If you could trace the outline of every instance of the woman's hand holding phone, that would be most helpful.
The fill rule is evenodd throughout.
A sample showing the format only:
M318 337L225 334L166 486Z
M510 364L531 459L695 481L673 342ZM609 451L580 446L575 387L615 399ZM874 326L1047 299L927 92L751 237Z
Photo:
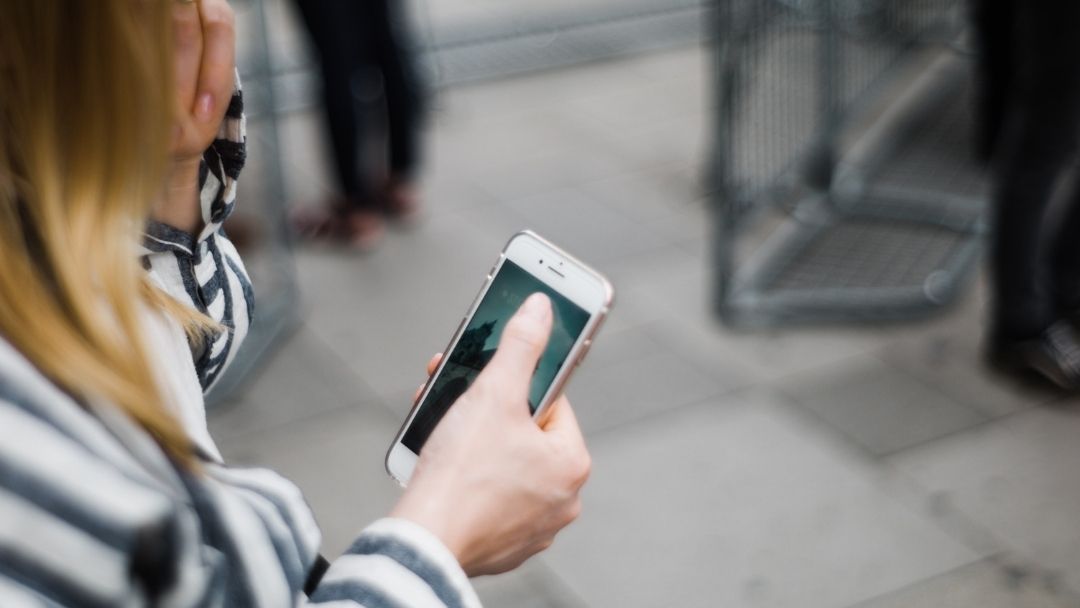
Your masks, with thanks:
M424 446L406 492L391 514L420 524L438 536L455 555L469 576L498 573L513 569L551 544L556 533L574 520L580 512L579 490L587 479L591 465L585 443L569 403L563 396L553 403L543 427L537 425L530 414L527 398L530 381L552 329L551 301L542 294L532 294L507 323L494 356L467 391L450 408Z

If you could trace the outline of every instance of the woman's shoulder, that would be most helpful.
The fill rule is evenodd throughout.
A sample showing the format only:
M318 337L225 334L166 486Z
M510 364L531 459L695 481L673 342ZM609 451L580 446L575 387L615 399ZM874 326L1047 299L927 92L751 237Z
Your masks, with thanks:
M36 368L26 357L0 334L0 410L10 415L16 411L39 420L43 423L73 436L80 435L75 430L87 416L68 394L63 391ZM0 435L9 430L0 425Z

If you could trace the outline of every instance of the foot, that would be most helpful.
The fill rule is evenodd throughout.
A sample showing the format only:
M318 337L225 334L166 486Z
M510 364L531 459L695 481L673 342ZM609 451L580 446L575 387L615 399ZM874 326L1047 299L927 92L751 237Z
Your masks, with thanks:
M381 242L385 233L385 224L380 214L374 210L363 209L349 211L344 220L345 241L351 247L362 252L369 252L375 250Z
M1037 337L1026 340L998 342L990 352L990 362L997 367L1011 371L1033 371L1063 389L1070 391L1080 391L1080 338L1071 323L1065 320L1059 320L1046 329Z
M387 216L393 220L405 223L415 223L420 217L422 210L419 191L413 182L399 177L389 177L383 193L383 208Z

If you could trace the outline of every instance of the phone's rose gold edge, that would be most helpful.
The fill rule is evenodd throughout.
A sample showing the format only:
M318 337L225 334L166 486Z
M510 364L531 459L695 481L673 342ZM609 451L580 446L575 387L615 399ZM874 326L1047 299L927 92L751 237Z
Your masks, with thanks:
M425 382L411 407L409 412L389 447L384 460L384 467L388 475L404 488L406 482L399 478L390 468L391 456L395 449L401 442L420 405L431 389L435 379L439 376L447 362L444 358ZM504 248L489 272L484 282L446 347L442 352L449 353L457 343L466 328L466 322L474 313L480 302L488 290L498 268L506 257Z

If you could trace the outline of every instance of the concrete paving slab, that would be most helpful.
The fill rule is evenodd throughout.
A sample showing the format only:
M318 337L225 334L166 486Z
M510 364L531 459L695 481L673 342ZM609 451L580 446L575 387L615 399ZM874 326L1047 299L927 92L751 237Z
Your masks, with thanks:
M958 569L858 605L854 608L908 608L918 606L941 608L1064 608L1080 606L1075 598L1067 597L1049 580L1031 574L1018 567L1000 563L995 560L985 560Z
M699 224L704 222L704 205L700 204L703 189L693 179L692 172L686 165L672 163L646 172L630 172L582 184L581 188L590 198L620 212L636 222L649 224L691 211L699 212Z
M998 417L1061 399L1062 395L1047 384L1015 377L1005 377L991 369L985 361L984 338L981 328L961 327L950 327L930 335L911 340L902 340L886 348L881 357L890 364L914 376L954 400L976 409L990 417Z
M575 406L575 412L584 431L591 434L613 428L641 418L648 418L728 392L738 385L736 378L705 374L677 356L661 350L644 357L604 367L583 369L567 389L567 395Z
M640 224L598 203L576 189L566 188L551 191L544 194L513 200L507 204L534 229L574 255L588 263L600 266L617 262L625 262L665 249L669 244Z
M893 456L889 461L945 504L976 522L999 539L1002 546L1059 579L1064 586L1074 592L1080 588L1080 529L1075 522L1080 509L1080 480L1076 465L1080 460L1080 413L1075 402L1066 407L1033 409L1004 418L995 423Z
M845 360L785 379L778 387L795 402L805 408L871 454L884 455L978 425L988 419L977 410L954 401L917 379L874 358L862 356L856 360Z
M209 411L209 421L216 441L223 444L243 435L285 426L312 416L361 403L375 403L379 400L373 389L365 384L330 348L307 327L301 326L270 358L240 397L217 405Z
M365 404L320 415L276 429L248 434L220 444L226 461L235 466L260 466L269 467L297 483L314 512L323 534L323 552L329 559L341 554L365 525L387 514L399 496L400 488L386 475L383 464L385 453L401 423L377 404Z
M423 379L424 366L433 353L443 350L486 277L486 273L511 234L507 231L485 232L447 211L409 232L392 234L379 251L367 256L347 252L310 250L300 253L297 260L301 288L310 307L307 325L383 397L411 390Z
M594 474L584 493L584 516L559 537L544 562L591 606L760 606L809 608L847 606L974 561L979 556L889 497L876 485L874 469L851 457L850 452L809 431L804 420L766 393L745 393L628 425L591 441Z
M542 558L531 558L519 569L502 575L473 578L473 584L485 608L586 608L585 604L566 587L543 563Z

